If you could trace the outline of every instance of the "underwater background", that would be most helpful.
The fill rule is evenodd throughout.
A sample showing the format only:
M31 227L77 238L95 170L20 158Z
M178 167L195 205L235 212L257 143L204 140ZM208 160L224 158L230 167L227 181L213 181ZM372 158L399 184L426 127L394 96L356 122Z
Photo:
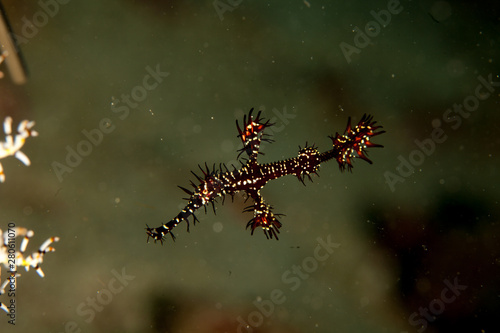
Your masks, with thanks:
M5 76L0 81L0 121L11 115L15 126L24 119L34 120L38 137L28 138L22 150L32 162L29 168L12 156L1 159L6 179L0 186L0 229L6 230L9 221L34 231L26 252L31 254L50 236L61 237L41 264L45 277L18 267L15 326L8 323L9 317L0 310L0 332L453 332L494 332L500 327L497 314L500 303L499 176L500 26L500 5L493 1L260 1L231 0L189 1L3 0L3 5L30 75L25 85L15 85L4 62L0 67ZM237 156L240 144L236 125L251 108L262 111L262 116L276 123L271 132L274 143L262 143L261 164L297 156L298 146L315 143L321 152L331 149L330 134L343 133L349 116L356 124L366 112L387 131L372 141L385 146L368 150L372 165L355 158L353 172L341 172L334 161L322 164L318 176L304 186L291 175L268 183L261 193L283 222L278 241L268 240L260 229L252 237L245 227L252 214L242 212L249 203L241 194L216 204L216 216L211 207L196 214L200 221L187 232L185 222L175 228L176 242L147 243L146 224L155 228L175 217L186 203L177 185L188 187L200 163L238 165ZM8 305L10 298L5 293L0 300Z

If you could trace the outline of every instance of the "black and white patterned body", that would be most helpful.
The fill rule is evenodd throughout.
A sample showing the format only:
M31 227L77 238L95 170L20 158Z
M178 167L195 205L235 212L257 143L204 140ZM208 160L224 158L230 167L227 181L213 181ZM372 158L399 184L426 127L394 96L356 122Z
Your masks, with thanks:
M264 133L265 129L273 125L268 121L263 121L260 111L254 119L251 109L248 117L244 117L242 129L237 122L238 134L244 145L238 156L245 152L249 157L240 169L229 170L222 164L217 171L214 166L211 171L205 163L205 168L200 167L204 177L193 174L199 182L198 186L192 182L193 191L181 187L189 196L187 205L175 218L157 228L146 228L148 236L161 243L168 233L175 240L172 229L185 220L189 228L189 219L192 215L194 223L198 221L195 215L197 210L211 203L214 208L215 199L228 195L234 196L238 191L243 191L255 202L244 211L253 212L253 217L246 226L251 228L252 235L256 228L261 227L267 238L278 238L279 229L282 225L278 220L279 214L272 213L273 208L265 202L260 192L267 182L288 175L295 175L303 184L305 176L311 179L311 174L316 174L321 163L333 159L337 161L341 170L352 168L352 159L358 157L371 163L366 154L366 149L370 147L383 147L370 141L371 137L384 133L384 131L376 131L382 126L375 126L372 117L365 115L355 127L351 129L350 118L344 135L331 136L333 148L323 153L319 152L315 146L299 147L299 153L297 157L266 164L259 164L257 160L258 155L263 154L259 150L262 141L272 142L268 135Z

